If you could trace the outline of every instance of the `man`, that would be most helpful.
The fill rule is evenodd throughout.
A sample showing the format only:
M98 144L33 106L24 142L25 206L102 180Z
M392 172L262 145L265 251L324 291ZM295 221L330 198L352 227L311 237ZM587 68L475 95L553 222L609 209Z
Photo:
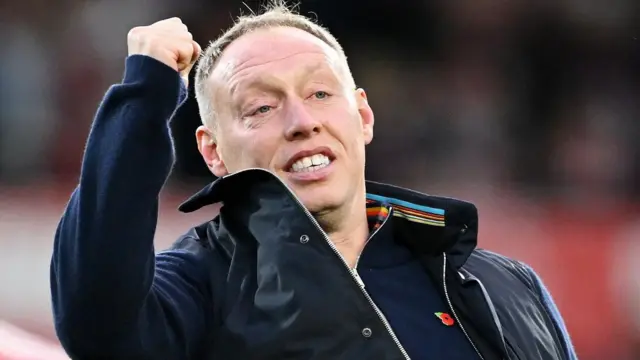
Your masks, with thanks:
M199 149L210 171L219 178L180 207L187 212L222 201L220 216L189 231L170 249L154 255L153 239L157 218L158 196L172 166L172 143L166 122L184 98L186 78L201 49L178 18L131 30L128 41L129 51L123 83L111 88L100 106L87 145L79 185L73 194L58 228L51 270L52 298L58 336L71 357L79 359L576 359L565 326L542 283L528 266L487 251L476 250L477 217L474 205L451 199L435 197L364 180L365 147L373 138L374 117L364 90L356 88L340 44L325 29L277 4L262 14L242 18L202 53L196 75L196 94L203 122L196 134Z

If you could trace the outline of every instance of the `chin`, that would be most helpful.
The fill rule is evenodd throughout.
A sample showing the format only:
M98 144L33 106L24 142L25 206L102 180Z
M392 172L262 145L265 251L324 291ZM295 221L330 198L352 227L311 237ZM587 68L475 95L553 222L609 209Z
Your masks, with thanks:
M354 194L353 181L346 176L334 162L330 166L326 167L319 171L311 173L295 174L288 172L283 172L282 177L285 182L291 189L306 208L314 215L329 213L341 208L350 201Z
M314 186L310 187L306 187L302 189L292 188L304 206L313 214L320 214L328 212L340 207L345 201L345 199L337 194L336 191L328 186Z

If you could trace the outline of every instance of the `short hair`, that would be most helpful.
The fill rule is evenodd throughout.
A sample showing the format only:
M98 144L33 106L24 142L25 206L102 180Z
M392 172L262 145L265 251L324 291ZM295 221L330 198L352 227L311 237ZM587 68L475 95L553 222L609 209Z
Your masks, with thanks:
M311 19L296 12L294 8L288 7L285 0L271 0L262 13L256 14L252 12L248 15L239 16L234 24L219 37L210 43L201 55L197 65L194 84L196 97L201 118L204 124L214 125L215 110L212 103L211 95L207 82L211 76L224 50L233 42L242 36L256 30L277 27L292 27L308 32L323 41L335 50L346 63L346 56L342 47L337 40L328 30Z

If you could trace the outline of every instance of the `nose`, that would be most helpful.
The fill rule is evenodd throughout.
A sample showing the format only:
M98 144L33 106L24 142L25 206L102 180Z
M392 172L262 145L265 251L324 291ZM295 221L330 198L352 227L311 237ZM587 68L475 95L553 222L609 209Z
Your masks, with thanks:
M291 141L309 138L319 133L322 128L322 124L308 110L302 101L290 101L287 108L286 117L285 137L290 141Z

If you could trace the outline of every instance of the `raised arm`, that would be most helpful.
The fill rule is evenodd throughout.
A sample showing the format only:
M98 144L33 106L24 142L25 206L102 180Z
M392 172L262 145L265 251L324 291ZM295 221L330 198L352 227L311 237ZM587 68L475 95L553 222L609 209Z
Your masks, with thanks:
M159 194L170 172L173 162L173 151L168 125L169 119L185 97L186 88L183 80L201 51L180 19L175 18L131 30L128 37L129 53L123 82L110 88L99 107L86 146L79 184L73 193L57 229L51 268L51 290L56 331L66 351L75 359L189 359L196 354L204 337L208 311L205 305L210 299L205 289L206 262L198 258L201 254L188 251L166 251L155 257L153 243L156 228Z

